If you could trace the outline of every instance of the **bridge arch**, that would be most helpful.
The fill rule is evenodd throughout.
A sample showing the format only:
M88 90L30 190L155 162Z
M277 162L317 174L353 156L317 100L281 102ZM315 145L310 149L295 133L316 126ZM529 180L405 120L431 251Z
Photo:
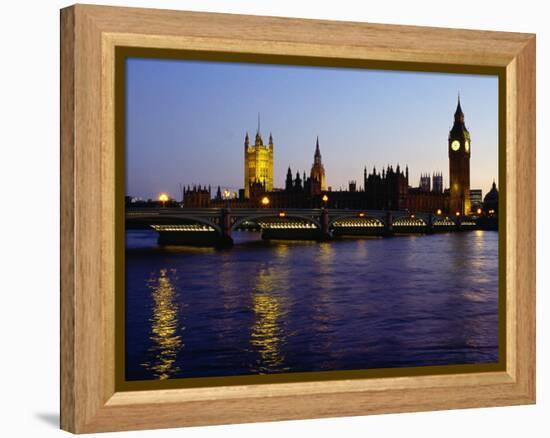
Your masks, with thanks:
M319 221L311 217L303 215L290 213L283 216L278 215L271 212L272 213L267 213L255 214L239 218L233 223L231 227L231 231L233 231L240 227L244 222L253 222L262 228L261 223L261 219L277 219L273 222L283 221L284 220L299 219L313 225L318 229L321 229L321 225Z
M178 215L177 217L173 217L157 215L142 215L129 218L126 219L126 227L130 228L134 225L139 225L143 224L151 228L152 225L175 225L198 224L206 225L211 227L220 235L222 235L222 231L219 224L207 218L194 216Z
M329 229L333 228L340 223L350 222L350 226L355 226L351 224L357 222L357 223L364 222L366 226L385 227L386 221L380 217L366 213L364 215L360 214L355 213L351 214L344 214L340 215L330 218L329 223Z
M448 217L442 217L434 219L433 223L434 227L441 226L456 226L456 222L450 218Z
M422 218L415 215L408 215L404 216L400 216L394 219L392 223L392 227L427 227L428 225L427 221Z

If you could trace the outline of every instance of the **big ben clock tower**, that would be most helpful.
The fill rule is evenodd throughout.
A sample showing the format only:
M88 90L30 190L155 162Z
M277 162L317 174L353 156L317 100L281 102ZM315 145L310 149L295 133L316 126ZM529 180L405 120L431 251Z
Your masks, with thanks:
M450 185L450 213L454 215L458 212L461 215L470 214L470 157L471 153L470 136L464 122L464 114L461 107L459 96L457 107L454 116L454 125L449 133L448 142Z

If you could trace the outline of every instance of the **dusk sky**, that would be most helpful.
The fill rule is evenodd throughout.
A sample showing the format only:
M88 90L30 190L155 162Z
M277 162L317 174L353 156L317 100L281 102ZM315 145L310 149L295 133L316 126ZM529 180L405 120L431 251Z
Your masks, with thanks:
M126 194L143 198L155 198L163 191L180 200L179 184L212 185L213 195L218 185L235 191L244 185L244 138L247 130L253 143L259 112L261 116L261 133L265 143L273 133L275 188L283 187L288 167L309 175L318 134L327 183L333 190L346 189L350 180L356 180L359 187L363 187L363 167L380 169L388 164L409 166L409 185L417 187L421 173L442 171L445 187L449 187L447 134L451 128L459 91L467 128L471 135L471 188L481 188L485 196L494 179L498 183L498 80L497 76L402 72L360 69L309 67L146 59L128 59L127 64L127 157Z

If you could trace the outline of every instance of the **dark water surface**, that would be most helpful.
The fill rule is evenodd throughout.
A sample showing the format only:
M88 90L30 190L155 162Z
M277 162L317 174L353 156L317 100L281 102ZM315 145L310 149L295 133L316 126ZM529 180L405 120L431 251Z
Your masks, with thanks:
M132 380L357 369L496 362L498 358L498 232L480 231L373 239L351 239L324 243L306 242L261 242L258 233L245 232L235 233L236 246L229 250L157 246L155 231L128 231L126 258L126 380Z

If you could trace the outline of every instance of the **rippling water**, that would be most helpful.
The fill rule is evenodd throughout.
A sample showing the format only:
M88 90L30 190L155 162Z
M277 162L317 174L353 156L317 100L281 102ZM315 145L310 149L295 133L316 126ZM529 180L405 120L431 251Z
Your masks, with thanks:
M128 231L126 258L126 380L132 380L336 370L496 362L498 358L498 233L481 231L373 239L351 239L323 243L307 242L261 242L257 233L235 233L236 244L230 251L206 248L158 247L153 231Z

